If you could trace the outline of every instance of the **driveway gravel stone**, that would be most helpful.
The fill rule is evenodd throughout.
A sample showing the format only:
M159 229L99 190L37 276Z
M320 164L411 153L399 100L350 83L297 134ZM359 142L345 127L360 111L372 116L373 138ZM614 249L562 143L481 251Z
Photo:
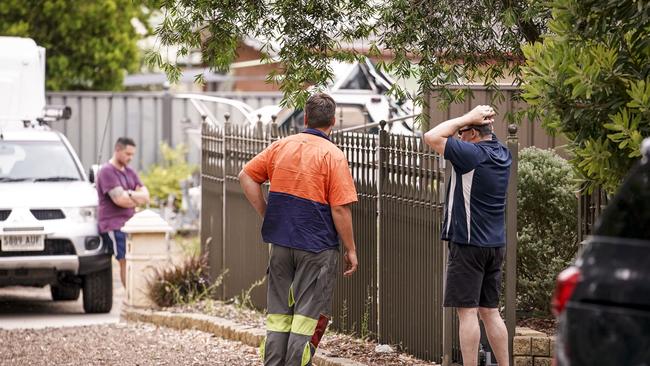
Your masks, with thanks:
M12 330L0 330L0 358L2 365L152 365L226 365L231 366L260 364L256 349L238 342L228 341L203 332L195 331L181 331L140 323L97 325L80 327Z

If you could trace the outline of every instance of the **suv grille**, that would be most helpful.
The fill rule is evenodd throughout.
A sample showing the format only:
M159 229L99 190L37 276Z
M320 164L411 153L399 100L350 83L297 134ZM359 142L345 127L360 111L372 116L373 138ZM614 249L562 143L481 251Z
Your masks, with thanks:
M0 248L0 257L21 256L31 256L54 255L75 255L76 251L73 244L70 240L64 239L45 239L44 245L46 250L42 251L23 251L25 252L15 251L5 252L1 250L1 245Z
M38 220L50 220L63 219L66 217L65 216L62 210L58 209L32 209L31 212Z
M11 212L11 210L0 210L0 221L5 221L7 219Z

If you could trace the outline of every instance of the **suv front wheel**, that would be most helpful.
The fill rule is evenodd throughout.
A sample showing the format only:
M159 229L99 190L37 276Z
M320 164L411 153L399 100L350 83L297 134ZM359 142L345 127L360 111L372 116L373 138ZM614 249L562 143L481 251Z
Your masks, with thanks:
M112 269L110 267L103 270L86 275L83 282L83 305L85 313L109 313L112 307Z

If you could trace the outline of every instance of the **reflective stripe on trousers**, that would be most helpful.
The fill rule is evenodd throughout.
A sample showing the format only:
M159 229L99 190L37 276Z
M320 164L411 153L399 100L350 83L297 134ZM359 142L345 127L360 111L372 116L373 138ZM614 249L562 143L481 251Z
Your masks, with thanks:
M302 366L309 365L328 323L331 312L331 301L340 252L336 250L329 250L319 253L315 253L272 245L268 275L268 313L266 322L267 336L260 349L265 366Z

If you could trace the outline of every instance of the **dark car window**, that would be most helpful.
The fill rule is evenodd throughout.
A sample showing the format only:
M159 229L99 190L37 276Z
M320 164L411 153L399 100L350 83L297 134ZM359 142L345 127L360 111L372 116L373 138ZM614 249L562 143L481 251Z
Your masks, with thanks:
M621 187L601 216L599 224L595 231L596 235L619 237L650 240L650 161L645 162L634 167Z

